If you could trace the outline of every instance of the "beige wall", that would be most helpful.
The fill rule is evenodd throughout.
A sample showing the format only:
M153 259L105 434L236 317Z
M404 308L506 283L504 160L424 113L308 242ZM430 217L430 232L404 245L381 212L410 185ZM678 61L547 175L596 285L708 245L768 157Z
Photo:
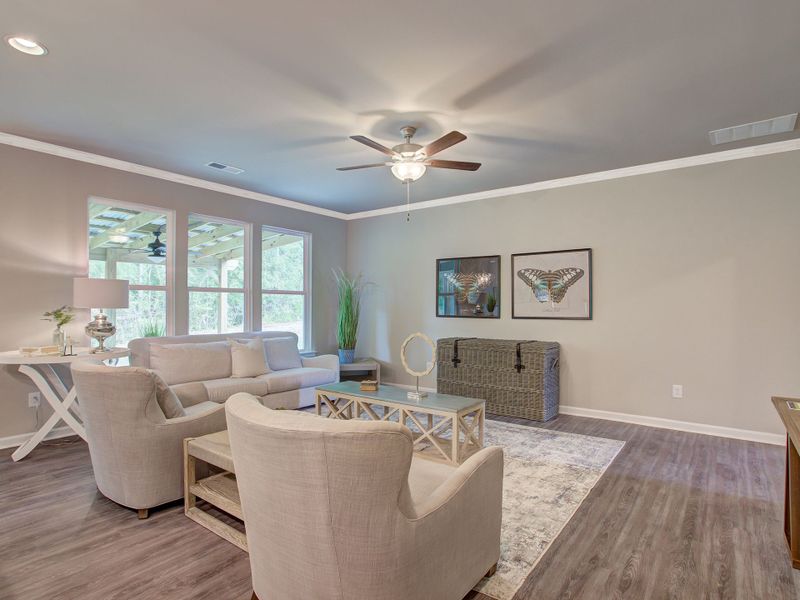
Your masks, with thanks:
M175 209L177 230L185 229L188 214L192 212L303 231L312 232L313 343L318 352L335 350L333 306L329 292L331 268L344 265L346 253L346 224L340 220L56 157L0 145L0 305L0 349L12 349L24 345L50 344L52 325L40 319L42 312L72 301L72 277L86 274L86 206L90 195ZM27 394L34 389L27 379L8 367L0 367L0 438L35 430L37 411L27 408ZM185 243L179 235L175 241L176 281L185 287ZM69 331L77 340L82 334L81 323L89 320L86 312ZM179 301L176 310L176 325L186 324L186 315ZM50 412L43 407L38 416L41 422ZM254 259L258 268L260 258L257 254Z
M399 347L406 334L420 330L435 338L455 335L560 341L562 345L562 404L566 405L776 433L782 431L768 399L774 394L800 395L800 188L800 151L412 212L409 224L404 213L348 222L348 267L376 284L364 303L358 354L371 354L383 362L385 381L412 382L399 366ZM590 321L511 320L510 253L565 249L590 246L594 252L594 319ZM435 318L435 258L496 254L502 255L502 318L498 320ZM685 398L671 399L671 384L684 384ZM423 383L435 387L434 376Z

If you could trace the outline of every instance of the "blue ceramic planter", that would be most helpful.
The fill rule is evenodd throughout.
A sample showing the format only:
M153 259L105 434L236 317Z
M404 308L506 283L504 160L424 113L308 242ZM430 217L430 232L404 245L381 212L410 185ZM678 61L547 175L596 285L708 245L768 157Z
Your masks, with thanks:
M338 352L340 363L345 364L350 364L354 362L355 354L355 349L338 349Z

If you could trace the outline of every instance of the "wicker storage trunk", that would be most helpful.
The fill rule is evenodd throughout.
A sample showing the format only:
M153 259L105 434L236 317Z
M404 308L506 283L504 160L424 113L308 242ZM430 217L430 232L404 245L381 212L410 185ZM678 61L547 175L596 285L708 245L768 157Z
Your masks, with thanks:
M469 338L445 338L437 340L437 392L486 399L486 411L494 414L543 421L549 420L558 414L559 400L559 344L554 342Z

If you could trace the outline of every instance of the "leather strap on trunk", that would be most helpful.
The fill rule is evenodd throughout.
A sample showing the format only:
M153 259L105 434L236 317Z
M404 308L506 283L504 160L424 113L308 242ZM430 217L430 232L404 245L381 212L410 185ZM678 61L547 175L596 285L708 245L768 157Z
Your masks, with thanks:
M474 336L469 338L458 338L454 339L453 346L453 359L452 357L453 368L458 368L458 364L462 361L458 357L458 342L466 340L476 339Z
M528 341L521 341L516 344L516 361L514 366L517 373L521 373L522 369L527 368L522 364L521 351L521 347L523 344L536 342L538 340L530 340Z

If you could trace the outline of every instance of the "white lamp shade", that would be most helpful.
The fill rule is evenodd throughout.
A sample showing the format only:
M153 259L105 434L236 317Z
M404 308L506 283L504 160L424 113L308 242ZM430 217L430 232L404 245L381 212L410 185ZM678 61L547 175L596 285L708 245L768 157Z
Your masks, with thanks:
M101 309L112 308L127 308L129 304L129 284L128 280L110 279L80 278L74 278L73 307L78 308L97 308Z

